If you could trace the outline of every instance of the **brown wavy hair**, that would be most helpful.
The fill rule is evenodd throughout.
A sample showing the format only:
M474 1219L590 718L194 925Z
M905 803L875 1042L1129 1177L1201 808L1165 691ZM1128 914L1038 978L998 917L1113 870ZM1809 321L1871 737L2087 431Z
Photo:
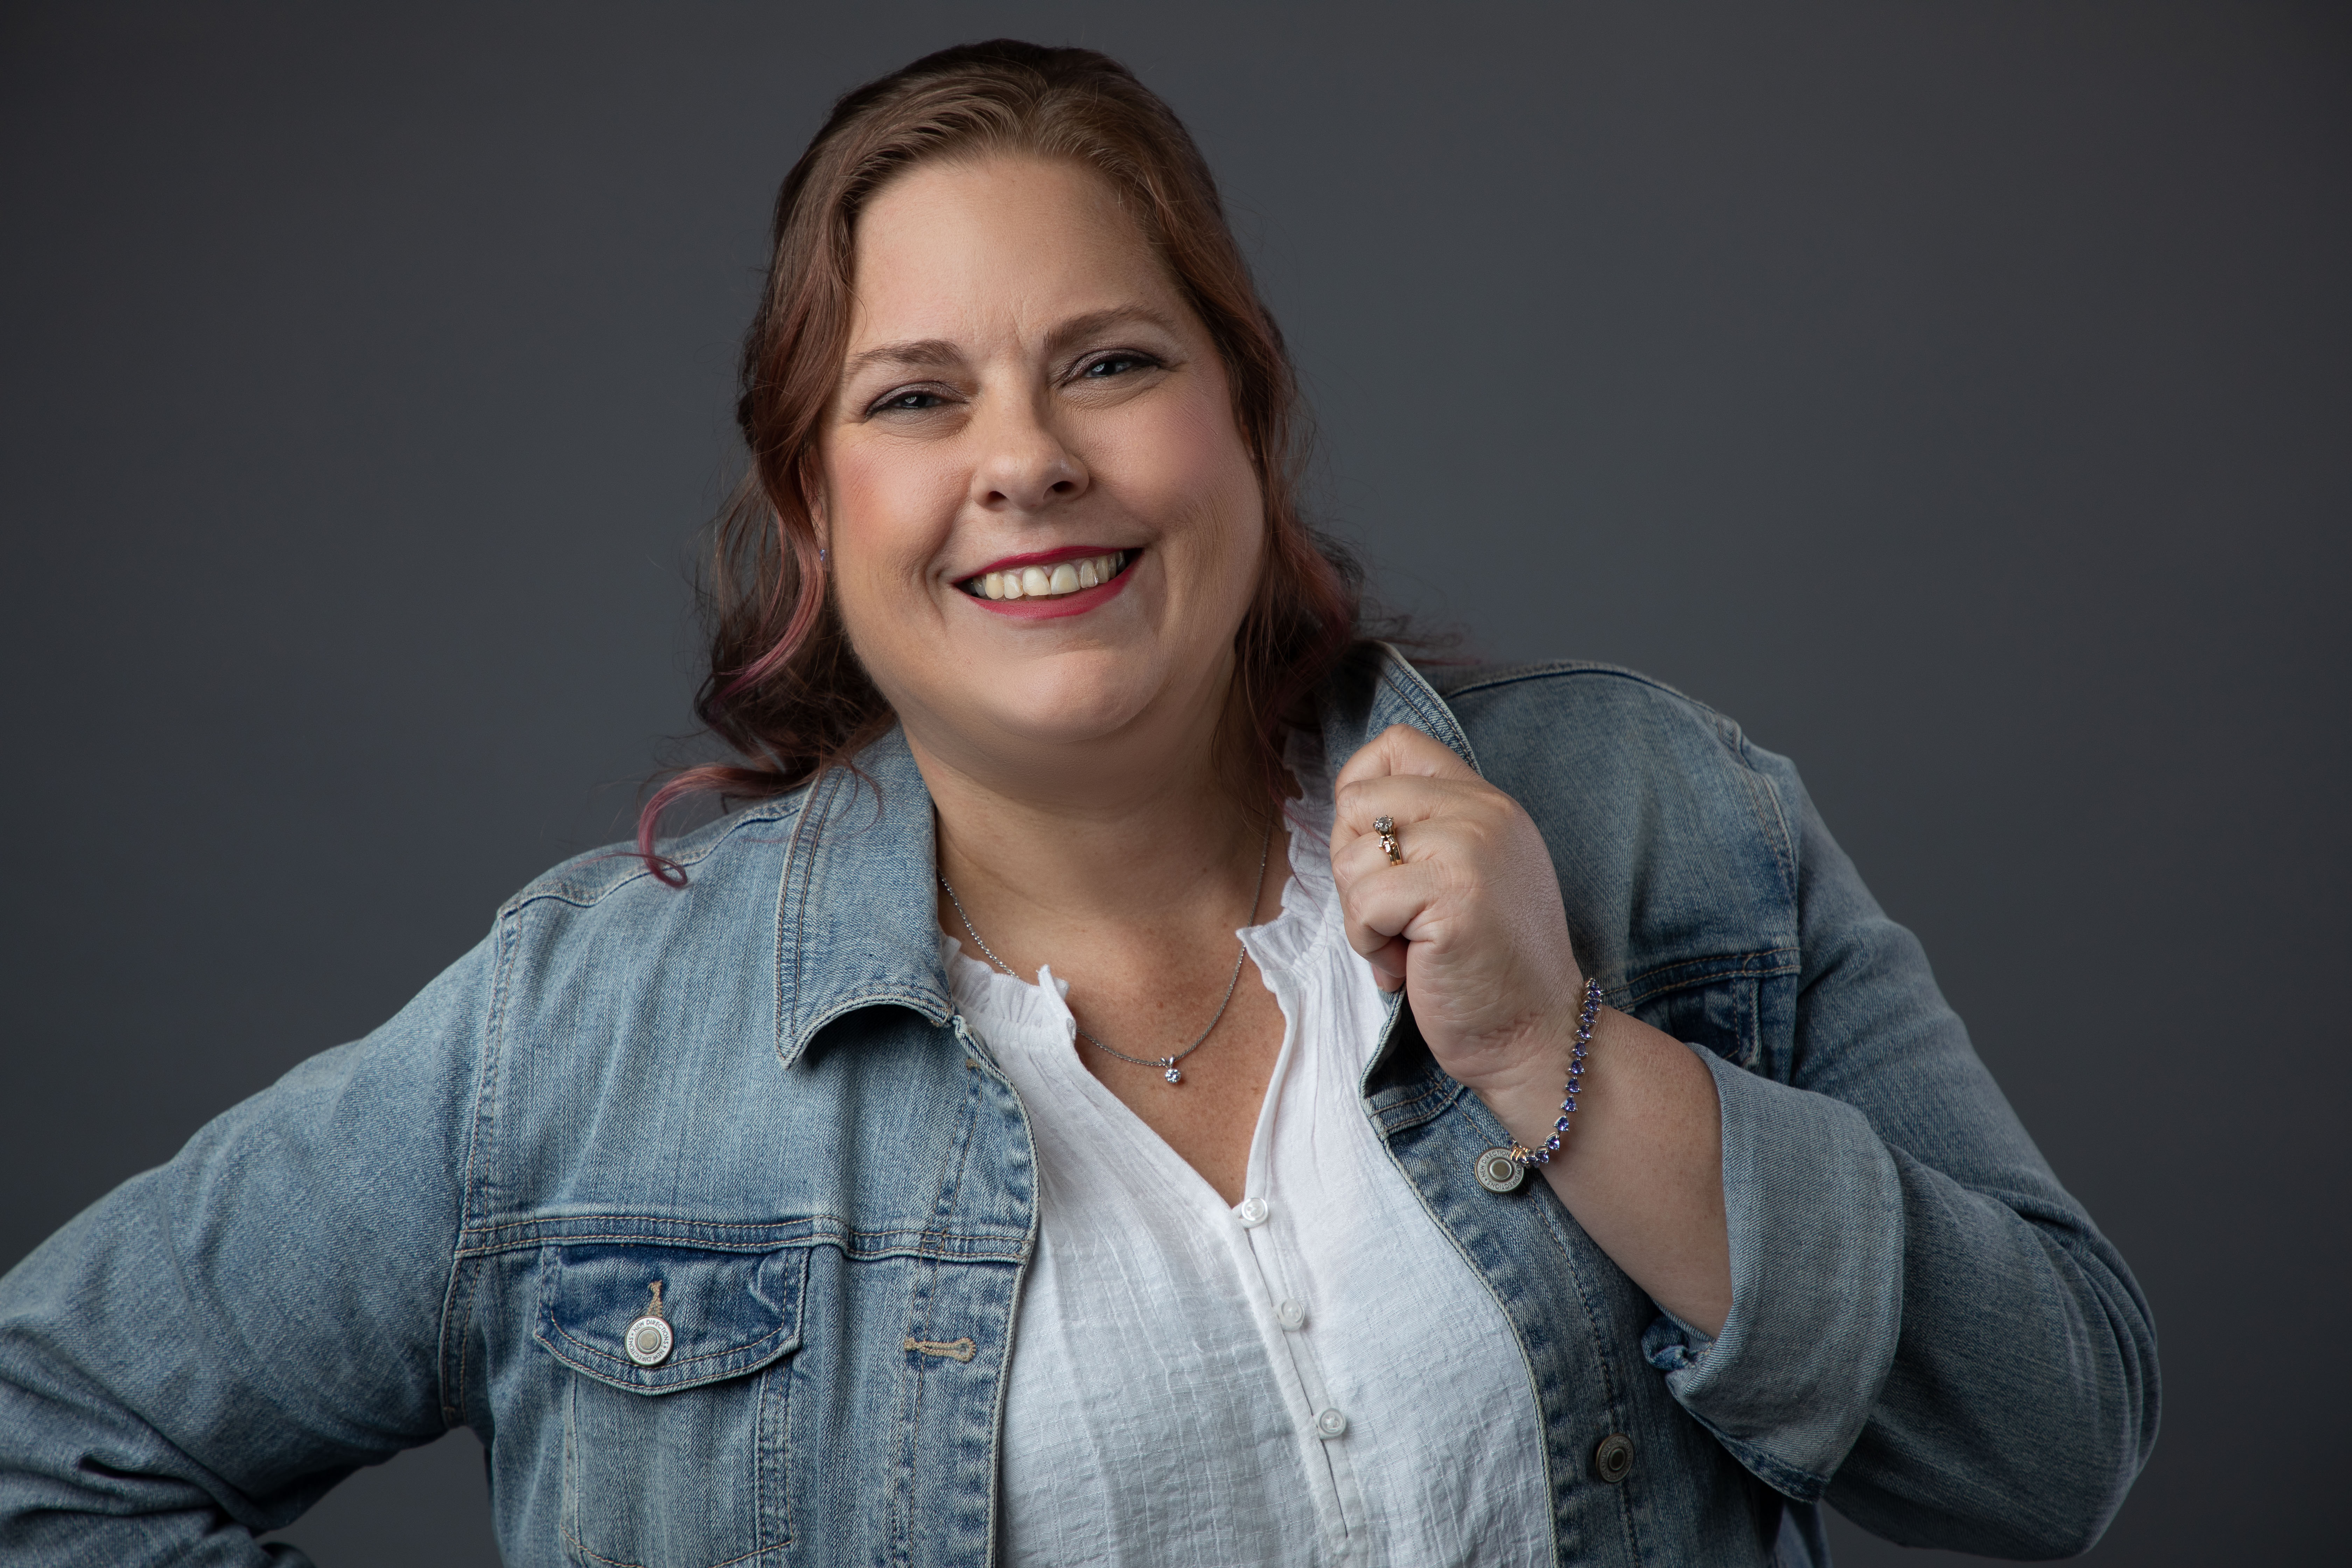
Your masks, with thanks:
M940 51L844 96L780 188L766 286L741 353L738 416L751 468L717 523L704 593L711 636L709 668L697 698L697 716L742 760L687 769L655 792L639 816L637 848L667 881L684 879L654 847L662 810L688 795L753 800L784 792L848 758L887 730L894 716L851 647L830 595L808 500L821 485L818 437L844 362L851 316L855 224L863 205L897 175L929 159L1020 154L1082 162L1108 181L1209 331L1227 372L1236 423L1259 478L1267 528L1259 584L1236 635L1236 683L1247 715L1251 771L1276 791L1285 731L1358 638L1360 574L1345 552L1304 523L1298 500L1305 429L1293 366L1227 222L1211 171L1176 115L1119 63L1093 51L1001 39Z

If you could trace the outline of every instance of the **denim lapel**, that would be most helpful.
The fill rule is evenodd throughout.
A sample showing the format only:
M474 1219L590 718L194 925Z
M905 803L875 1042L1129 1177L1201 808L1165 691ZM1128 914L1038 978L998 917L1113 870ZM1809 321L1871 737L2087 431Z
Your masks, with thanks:
M954 1010L938 945L932 802L901 731L896 727L856 756L855 767L830 767L813 783L787 847L776 917L775 1046L782 1063L791 1067L821 1027L852 1010L882 1004L908 1007L935 1025L944 1025Z
M1481 771L1468 739L1445 701L1393 647L1376 642L1353 654L1326 689L1321 700L1321 728L1326 758L1334 776L1358 750L1392 724L1402 723L1421 731L1451 748L1475 771Z

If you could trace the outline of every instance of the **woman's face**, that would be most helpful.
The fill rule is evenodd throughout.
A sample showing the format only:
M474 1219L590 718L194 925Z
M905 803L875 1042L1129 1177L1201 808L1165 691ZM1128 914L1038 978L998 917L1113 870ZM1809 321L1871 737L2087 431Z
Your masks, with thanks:
M824 488L815 506L846 631L866 668L921 749L982 768L1035 759L1046 749L1215 723L1231 675L1233 637L1256 584L1265 529L1261 490L1232 411L1227 378L1213 342L1105 182L1077 163L1007 156L918 165L872 199L856 223L854 314L842 380L821 439Z

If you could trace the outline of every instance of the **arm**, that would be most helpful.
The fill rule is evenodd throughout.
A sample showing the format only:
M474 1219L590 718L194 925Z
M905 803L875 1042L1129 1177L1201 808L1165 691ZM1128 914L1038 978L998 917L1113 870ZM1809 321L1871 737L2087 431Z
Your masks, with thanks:
M350 1471L437 1436L456 1421L441 1396L442 1322L457 1233L477 1048L488 1008L489 954L487 942L368 1039L321 1055L205 1127L170 1164L134 1178L81 1215L0 1279L0 1558L52 1564L250 1564L302 1561L290 1547L257 1544L253 1535L289 1523Z
M1725 1189L1732 1223L1735 1310L1713 1338L1663 1324L1647 1344L1678 1400L1764 1479L1798 1498L1824 1498L1857 1522L1893 1541L2011 1556L2071 1556L2097 1541L2155 1441L2158 1394L2154 1331L2146 1302L2119 1256L2056 1181L1944 1004L1916 940L1877 908L1784 762L1759 755L1798 834L1801 973L1785 1084L1706 1057L1723 1102Z
M1415 1018L1442 1068L1482 1098L1522 1146L1538 1148L1559 1118L1583 990L1557 883L1539 829L1517 802L1484 781L1447 748L1410 727L1392 726L1355 755L1337 777L1332 858L1353 945L1368 958L1383 990L1407 989ZM1543 1174L1594 1242L1663 1308L1712 1333L1733 1306L1733 1283L1721 1165L1717 1087L1694 1052L1670 1037L1614 1009L1601 1010L1573 1130ZM1404 863L1390 864L1372 824L1384 816L1396 823Z
M1897 1541L2031 1556L2078 1552L2097 1538L2146 1458L2155 1429L2154 1342L2145 1305L2119 1258L2052 1176L1942 1002L1916 941L1872 901L1783 762L1758 753L1798 837L1797 922L1803 965L1786 1081L1753 1075L1616 1014L1597 1029L1574 1132L1546 1176L1584 1230L1667 1312L1643 1344L1676 1399L1758 1477L1802 1501L1826 1498L1863 1525ZM1524 813L1426 736L1391 729L1342 770L1332 853L1353 940L1390 988L1404 984L1431 1051L1526 1144L1549 1132L1580 982L1549 858ZM1370 829L1377 814L1399 822L1407 863L1391 867Z

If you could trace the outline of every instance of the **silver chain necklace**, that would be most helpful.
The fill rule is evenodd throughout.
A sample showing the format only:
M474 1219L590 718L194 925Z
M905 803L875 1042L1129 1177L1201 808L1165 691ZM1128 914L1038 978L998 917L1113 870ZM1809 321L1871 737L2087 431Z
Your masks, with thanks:
M1208 1025L1191 1045L1172 1055L1155 1058L1142 1058L1119 1051L1082 1029L1076 1030L1080 1037L1112 1057L1133 1065L1160 1068L1165 1081L1171 1085L1181 1083L1182 1075L1177 1064L1200 1047L1212 1034L1229 1005L1246 956L1245 943L1240 949L1223 999ZM1001 972L1018 980L1021 976L989 947L977 931L953 889L942 872L938 879L974 944ZM1262 842L1256 885L1248 914L1253 918L1263 891L1263 884L1270 845L1273 818L1269 816Z

